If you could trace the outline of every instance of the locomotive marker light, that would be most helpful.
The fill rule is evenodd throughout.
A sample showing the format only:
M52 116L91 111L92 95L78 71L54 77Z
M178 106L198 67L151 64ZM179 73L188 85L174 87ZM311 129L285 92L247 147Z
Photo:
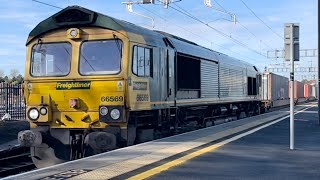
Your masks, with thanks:
M116 120L120 118L120 111L117 109L113 109L112 111L111 109L110 115L113 120Z
M43 108L40 108L40 114L42 115L46 115L48 111L47 110L45 107L41 107Z
M104 106L102 106L99 111L102 116L104 116L108 114L108 108Z
M291 67L290 76L290 87L291 85L290 94L290 149L293 150L294 148L294 61L299 61L299 24L295 23L286 23L284 27L284 37L285 55L285 59L286 61L290 60Z

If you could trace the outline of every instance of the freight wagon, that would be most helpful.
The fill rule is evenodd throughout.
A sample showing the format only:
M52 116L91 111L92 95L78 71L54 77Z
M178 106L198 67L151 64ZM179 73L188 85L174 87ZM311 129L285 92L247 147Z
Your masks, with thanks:
M294 100L296 104L302 102L306 101L305 100L304 95L304 84L301 82L295 80L294 83ZM289 81L289 98L291 95L291 86Z
M262 105L265 109L269 109L275 107L283 106L289 104L289 93L288 82L288 78L272 73L268 72L264 72L262 75L261 94L261 99Z
M305 100L309 100L312 96L312 85L308 84L304 84L304 94Z

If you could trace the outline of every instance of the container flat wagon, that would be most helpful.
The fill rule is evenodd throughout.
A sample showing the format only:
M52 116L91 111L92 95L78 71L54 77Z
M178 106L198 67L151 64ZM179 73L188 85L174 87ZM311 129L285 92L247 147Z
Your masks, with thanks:
M304 85L303 83L298 81L294 81L294 99L295 103L300 103L305 101L304 94ZM291 93L291 86L289 81L289 98L291 94L290 91Z
M289 97L288 78L272 73L268 72L264 72L262 75L261 92L261 96L262 106L266 109L270 109L270 108L283 106L289 104Z

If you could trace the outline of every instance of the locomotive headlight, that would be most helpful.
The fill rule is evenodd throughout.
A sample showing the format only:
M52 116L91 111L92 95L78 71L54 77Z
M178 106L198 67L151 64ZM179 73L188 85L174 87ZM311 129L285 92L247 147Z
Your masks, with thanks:
M67 30L67 37L71 39L76 39L80 38L80 29L76 28L71 28Z
M113 120L116 120L120 118L120 111L117 109L113 109L112 111L111 109L110 115Z
M75 29L71 29L70 34L70 36L74 38L78 35L78 31Z
M39 111L35 108L31 108L30 110L29 108L28 115L29 119L33 121L36 121L39 117Z
M40 114L42 115L46 115L48 111L47 112L47 108L43 107L41 107L40 110Z
M104 116L108 114L108 108L104 106L100 107L100 111L99 109L100 115Z

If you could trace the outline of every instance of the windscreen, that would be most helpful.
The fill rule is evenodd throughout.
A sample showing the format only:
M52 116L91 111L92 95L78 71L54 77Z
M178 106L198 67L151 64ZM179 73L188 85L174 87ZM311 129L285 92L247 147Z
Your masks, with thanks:
M71 44L67 43L56 43L42 44L43 43L33 46L32 50L31 67L31 71L30 71L32 76L40 77L55 76L64 76L68 74L69 74L70 70L71 54Z
M117 39L112 40L89 41L82 43L81 48L80 57L80 61L79 70L81 75L101 75L116 74L120 72L121 57L122 47L122 42Z

